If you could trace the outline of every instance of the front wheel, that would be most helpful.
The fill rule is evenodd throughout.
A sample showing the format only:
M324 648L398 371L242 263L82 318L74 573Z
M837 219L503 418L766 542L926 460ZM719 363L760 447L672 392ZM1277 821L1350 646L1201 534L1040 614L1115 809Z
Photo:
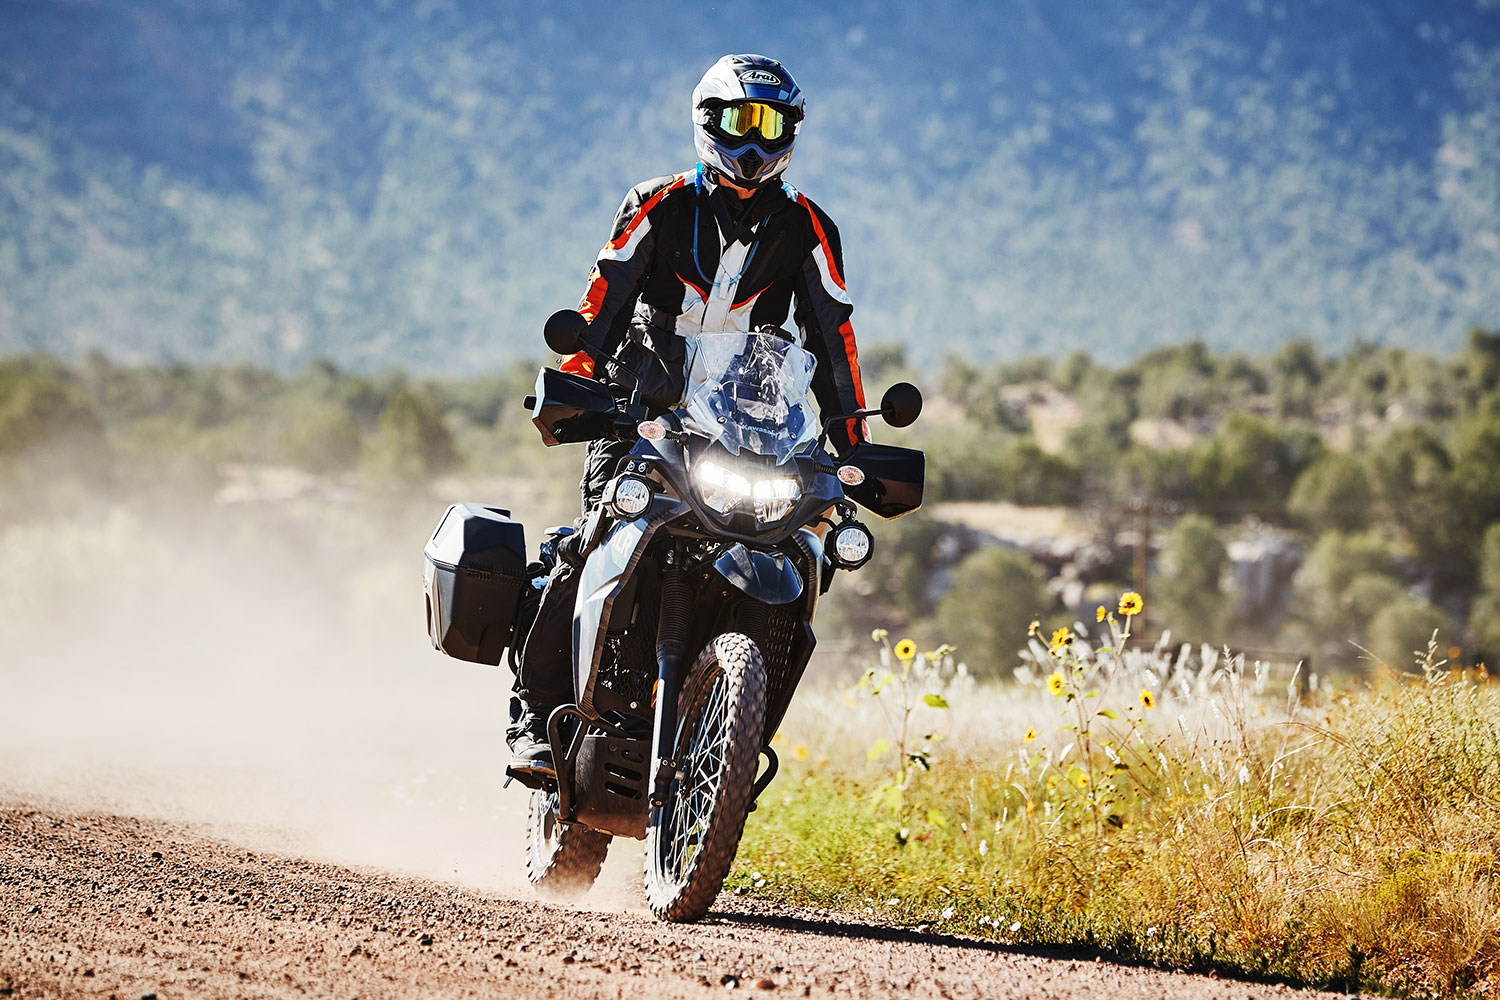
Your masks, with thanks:
M526 850L526 875L541 894L554 898L563 898L584 894L598 877L612 837L579 825L562 823L557 817L558 797L555 791L533 790L530 801Z
M712 641L693 664L683 689L673 759L678 763L677 776L671 781L664 806L654 811L646 836L645 874L647 902L656 917L671 921L693 921L703 916L719 893L737 851L750 805L763 735L767 681L760 651L748 636L727 632Z

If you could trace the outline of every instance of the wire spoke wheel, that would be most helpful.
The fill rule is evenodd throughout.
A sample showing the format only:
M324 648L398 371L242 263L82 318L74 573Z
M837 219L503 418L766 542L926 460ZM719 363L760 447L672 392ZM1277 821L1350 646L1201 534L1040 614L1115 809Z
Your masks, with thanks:
M576 824L563 823L557 818L558 798L556 791L533 790L530 799L526 848L526 871L528 879L544 895L559 898L581 895L597 880L612 837Z
M660 919L685 922L702 917L718 894L735 855L749 808L763 734L766 680L760 651L747 636L728 632L711 642L691 668L680 700L679 723L673 754L679 767L662 808L655 811L646 834L646 884L648 905Z

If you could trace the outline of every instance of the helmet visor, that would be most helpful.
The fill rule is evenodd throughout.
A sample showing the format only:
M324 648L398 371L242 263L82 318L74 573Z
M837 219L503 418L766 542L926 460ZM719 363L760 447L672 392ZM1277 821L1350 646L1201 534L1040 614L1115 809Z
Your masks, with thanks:
M724 132L737 137L743 136L753 129L758 130L761 137L768 141L777 141L784 135L788 125L787 118L781 110L771 105L757 102L744 102L723 106L718 113L718 125Z

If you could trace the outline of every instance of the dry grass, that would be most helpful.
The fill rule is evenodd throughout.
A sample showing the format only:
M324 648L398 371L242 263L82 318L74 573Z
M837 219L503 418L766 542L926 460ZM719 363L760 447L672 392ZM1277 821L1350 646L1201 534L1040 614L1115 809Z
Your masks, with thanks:
M1500 996L1500 687L1481 674L1448 670L1429 649L1415 674L1379 673L1355 689L1300 695L1297 685L1272 685L1264 672L1204 651L1188 659L1159 650L1119 656L1078 641L1053 654L1034 643L1027 684L978 686L960 673L913 666L913 689L939 692L951 708L914 707L909 729L930 734L931 770L908 767L899 797L889 791L903 777L889 750L896 684L874 697L854 685L802 696L776 743L788 768L752 817L734 884L783 898L879 910L908 923L940 922L959 930L1028 943L1061 944L1182 967L1420 996ZM866 756L881 737L888 752Z

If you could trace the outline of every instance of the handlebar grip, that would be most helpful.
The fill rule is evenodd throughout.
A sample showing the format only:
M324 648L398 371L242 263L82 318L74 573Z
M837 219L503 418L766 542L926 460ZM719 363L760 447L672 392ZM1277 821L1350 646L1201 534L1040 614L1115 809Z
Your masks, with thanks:
M536 395L528 395L524 397L523 402L524 407L529 410L534 410L536 403Z

